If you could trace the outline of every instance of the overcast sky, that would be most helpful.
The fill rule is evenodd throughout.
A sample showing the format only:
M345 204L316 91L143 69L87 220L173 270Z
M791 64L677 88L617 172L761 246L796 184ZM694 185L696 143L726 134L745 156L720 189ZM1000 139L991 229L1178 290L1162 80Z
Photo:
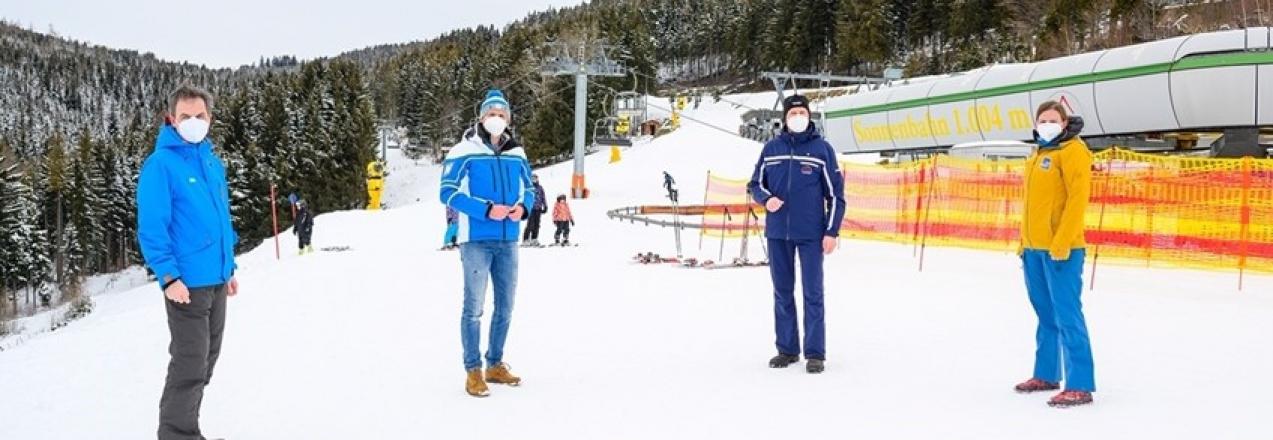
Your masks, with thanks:
M187 61L212 67L235 67L256 62L261 56L295 55L303 59L336 55L343 52L368 46L430 39L451 30L485 24L502 26L537 10L581 4L581 0L368 0L342 1L258 0L158 1L154 0L0 0L0 18L42 32L52 30L65 37L115 48L152 52L160 58L173 61Z

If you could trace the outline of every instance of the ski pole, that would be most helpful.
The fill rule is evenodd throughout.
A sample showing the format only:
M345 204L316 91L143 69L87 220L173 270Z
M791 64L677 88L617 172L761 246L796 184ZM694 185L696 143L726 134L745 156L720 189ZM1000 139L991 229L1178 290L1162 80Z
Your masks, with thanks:
M767 239L761 231L757 231L758 236L765 256L765 261L769 261L770 257L767 248ZM750 214L756 221L757 226L759 226L759 220L758 216L753 209L749 209Z
M678 259L684 258L683 257L681 238L681 225L679 215L679 202L678 204L673 197L674 223L674 232Z
M740 253L739 260L743 261L747 260L748 245L751 232L751 222L750 224L751 216L744 213L744 235L740 247ZM749 200L743 203L746 210L751 211L751 206ZM748 198L750 201L750 191L748 191Z
M732 220L732 216L730 214L728 205L722 205L724 209L725 218L725 222L722 224L722 228L720 240L720 248L717 262L723 261L723 251L725 236L725 232L727 231L728 225Z

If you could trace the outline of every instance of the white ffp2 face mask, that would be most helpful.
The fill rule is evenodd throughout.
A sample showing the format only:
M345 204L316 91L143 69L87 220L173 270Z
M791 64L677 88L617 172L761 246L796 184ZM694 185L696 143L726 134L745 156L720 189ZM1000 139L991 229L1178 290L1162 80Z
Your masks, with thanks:
M209 122L205 120L197 118L189 118L179 123L176 128L180 136L187 142L194 144L201 143L207 136L210 126Z
M496 116L492 116L485 119L482 124L488 133L490 133L493 138L497 138L503 134L508 124L504 118Z
M1037 125L1036 130L1039 136L1039 140L1045 143L1054 141L1063 131L1063 129L1061 125L1057 123L1042 123Z
M788 129L793 133L803 133L808 129L810 122L809 116L797 115L789 118L788 121Z

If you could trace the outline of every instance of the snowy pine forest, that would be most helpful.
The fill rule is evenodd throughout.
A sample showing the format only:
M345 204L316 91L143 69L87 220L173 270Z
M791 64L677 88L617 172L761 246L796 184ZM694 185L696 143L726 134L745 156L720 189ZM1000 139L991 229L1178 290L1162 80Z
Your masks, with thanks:
M310 199L319 210L351 209L365 203L364 170L367 163L376 157L377 119L361 69L348 60L297 64L284 58L265 60L257 66L218 70L161 61L152 56L77 43L7 25L0 25L0 118L0 282L0 316L29 313L75 299L86 276L117 271L141 263L135 236L135 188L141 163L150 152L169 91L185 82L213 90L214 138L228 167L235 225L248 244L270 235L270 189L273 184L282 197L295 192Z

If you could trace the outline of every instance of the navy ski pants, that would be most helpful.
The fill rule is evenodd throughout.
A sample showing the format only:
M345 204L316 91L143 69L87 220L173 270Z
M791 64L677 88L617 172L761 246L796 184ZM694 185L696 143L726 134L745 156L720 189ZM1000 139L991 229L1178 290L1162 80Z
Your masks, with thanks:
M771 275L774 287L774 306L776 345L779 353L793 355L801 354L800 334L797 325L797 313L794 292L796 277L795 261L799 256L801 283L803 287L804 335L804 356L809 359L825 359L825 332L823 298L823 252L821 239L798 240L768 239Z

